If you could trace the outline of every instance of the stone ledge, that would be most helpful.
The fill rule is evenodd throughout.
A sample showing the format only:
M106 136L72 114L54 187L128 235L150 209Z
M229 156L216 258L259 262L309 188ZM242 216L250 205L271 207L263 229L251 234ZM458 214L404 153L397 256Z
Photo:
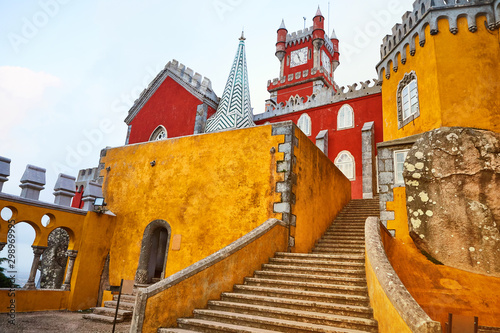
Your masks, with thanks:
M412 332L419 333L441 333L442 331L440 323L431 319L424 311L404 286L387 258L380 234L380 223L378 217L368 217L365 224L365 237L366 255L373 268L376 277L384 292L396 310Z
M64 206L43 202L36 200L23 198L18 196L11 195L3 193L0 193L0 200L3 200L33 206L50 209L82 215L86 215L87 211L75 208Z

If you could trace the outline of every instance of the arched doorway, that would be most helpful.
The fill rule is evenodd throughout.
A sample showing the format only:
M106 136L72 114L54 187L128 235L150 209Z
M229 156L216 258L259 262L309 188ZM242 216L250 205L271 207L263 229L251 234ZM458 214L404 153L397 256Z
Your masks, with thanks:
M143 236L139 261L138 268L136 272L135 281L136 284L150 284L165 277L165 269L168 255L168 251L171 234L171 229L169 224L163 220L154 220L146 227Z

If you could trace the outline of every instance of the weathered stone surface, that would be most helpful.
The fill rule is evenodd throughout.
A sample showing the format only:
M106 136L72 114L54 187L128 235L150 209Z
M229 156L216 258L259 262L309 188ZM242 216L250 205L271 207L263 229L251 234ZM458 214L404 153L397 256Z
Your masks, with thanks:
M69 235L63 228L58 228L51 232L48 238L48 247L44 252L41 260L40 269L41 273L40 282L40 288L45 289L60 289L64 279L67 259L66 252L69 242Z
M473 272L500 277L500 133L468 128L442 128L425 133L414 145L408 154L405 164L404 176L406 185L407 207L410 233L419 249L424 250L446 265Z

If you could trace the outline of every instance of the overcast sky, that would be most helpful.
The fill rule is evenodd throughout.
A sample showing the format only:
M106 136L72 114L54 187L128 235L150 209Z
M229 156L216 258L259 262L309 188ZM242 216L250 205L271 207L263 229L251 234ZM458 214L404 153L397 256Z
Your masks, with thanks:
M177 1L157 0L139 1L117 0L60 0L16 1L0 0L0 155L12 159L10 179L4 186L4 192L20 195L19 181L28 163L47 169L47 185L41 196L41 200L53 202L53 189L57 176L61 172L76 176L79 169L97 166L100 149L106 146L119 146L124 144L126 133L125 117L134 100L169 60L176 59L211 80L214 91L220 98L236 51L241 30L245 29L247 61L253 113L263 113L265 99L269 96L266 89L268 80L279 76L279 62L275 56L276 32L283 18L290 33L304 28L304 17L308 28L319 5L326 20L327 35L334 28L340 41L341 63L335 74L336 83L341 86L376 78L375 66L381 58L379 49L382 39L412 6L413 0L330 1L322 0L316 2L289 0L272 1L252 0L197 0Z

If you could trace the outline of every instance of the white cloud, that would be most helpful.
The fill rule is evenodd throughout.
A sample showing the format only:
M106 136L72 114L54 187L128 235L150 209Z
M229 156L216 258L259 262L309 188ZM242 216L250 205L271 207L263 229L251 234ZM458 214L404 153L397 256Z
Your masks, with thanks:
M61 80L55 76L42 72L36 72L27 68L8 66L2 66L0 69L0 113L2 118L0 136L0 140L7 143L17 125L22 124L26 121L31 119L41 105L46 105L46 93L48 88L60 86Z

